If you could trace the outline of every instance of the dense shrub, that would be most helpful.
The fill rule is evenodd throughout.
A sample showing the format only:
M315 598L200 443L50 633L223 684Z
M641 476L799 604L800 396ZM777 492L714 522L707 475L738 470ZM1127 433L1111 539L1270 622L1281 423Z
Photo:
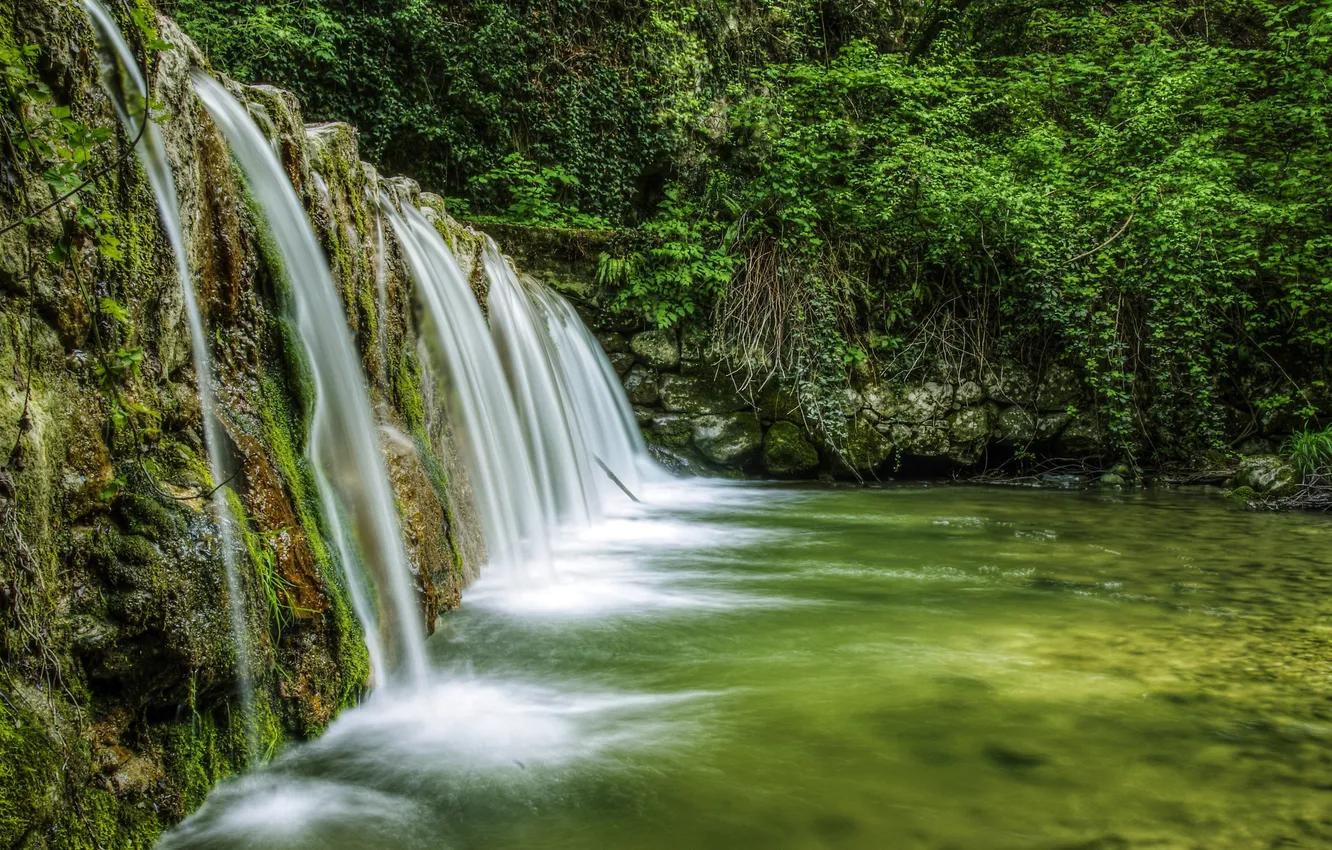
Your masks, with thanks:
M1257 433L1282 433L1328 414L1324 375L1332 336L1332 211L1329 205L1332 8L1321 0L1236 0L852 3L847 0L589 0L321 0L273 6L249 0L179 0L177 14L227 71L296 88L317 116L350 119L365 131L371 155L467 202L474 212L549 224L594 223L641 227L653 249L602 258L601 279L617 289L617 303L665 325L713 309L720 334L758 370L782 370L823 395L865 361L899 371L922 361L974 370L1002 358L1070 362L1087 379L1103 421L1128 452L1178 456Z

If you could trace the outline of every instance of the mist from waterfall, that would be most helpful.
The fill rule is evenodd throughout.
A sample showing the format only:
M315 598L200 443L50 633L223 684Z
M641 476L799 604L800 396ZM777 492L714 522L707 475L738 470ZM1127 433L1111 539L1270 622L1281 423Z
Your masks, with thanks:
M269 144L244 107L215 80L197 71L194 76L195 89L228 141L273 237L292 296L298 330L310 364L316 396L307 453L314 467L324 515L348 581L354 608L363 625L372 664L380 684L402 680L421 682L427 674L421 613L409 572L394 499L372 414L362 369L326 259L318 245L302 204Z
M252 658L246 623L246 600L239 569L235 522L227 502L224 430L217 414L209 341L188 260L174 181L159 128L150 116L147 86L133 54L117 25L99 0L81 0L93 26L99 48L101 79L128 138L138 141L135 150L152 189L180 280L191 342L192 362L196 377L212 490L210 505L217 523L226 577L229 611L236 654L236 671L247 742L247 756L257 762L260 750L257 722L254 713Z

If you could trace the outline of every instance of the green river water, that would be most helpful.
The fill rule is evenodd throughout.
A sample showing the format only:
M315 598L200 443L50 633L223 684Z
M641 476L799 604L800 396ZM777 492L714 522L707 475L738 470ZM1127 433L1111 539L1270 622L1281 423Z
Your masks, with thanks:
M1320 516L1244 513L1213 497L1153 492L1072 492L950 486L859 488L697 484L667 488L644 513L614 520L565 548L552 582L519 589L479 582L431 638L436 684L417 694L376 694L315 742L293 747L269 766L218 788L199 813L163 841L166 847L525 848L1253 848L1332 847L1332 524Z

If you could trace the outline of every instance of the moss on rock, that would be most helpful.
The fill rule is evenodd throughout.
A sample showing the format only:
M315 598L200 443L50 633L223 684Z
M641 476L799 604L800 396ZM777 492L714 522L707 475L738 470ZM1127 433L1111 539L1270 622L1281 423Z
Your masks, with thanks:
M763 465L768 474L780 478L793 478L806 476L818 468L820 459L817 449L806 440L800 428L789 421L776 421L766 432L763 443Z

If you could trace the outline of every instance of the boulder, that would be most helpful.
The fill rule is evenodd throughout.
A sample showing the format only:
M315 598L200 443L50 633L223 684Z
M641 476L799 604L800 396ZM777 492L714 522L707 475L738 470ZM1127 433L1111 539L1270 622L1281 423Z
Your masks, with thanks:
M792 417L799 418L800 404L798 399L789 387L781 386L777 380L769 380L767 384L760 390L755 401L758 414L763 417L770 419L786 419Z
M962 406L972 405L981 402L985 397L984 391L980 385L973 381L964 381L957 388L955 396L955 403Z
M840 402L840 409L843 415L848 418L855 416L864 404L860 394L854 389L847 387L835 396L836 402Z
M650 425L644 428L644 438L650 444L677 450L687 448L692 438L693 432L693 422L689 417L669 414L658 414L652 418Z
M898 443L898 449L906 453L922 457L945 457L950 454L951 446L948 430L948 423L942 419L913 426L910 430L910 435L905 445Z
M1109 438L1107 431L1097 419L1089 415L1084 415L1073 419L1060 433L1060 442L1064 449L1073 455L1089 455L1104 451Z
M1078 401L1081 396L1082 382L1075 370L1058 363L1050 365L1045 371L1036 392L1037 407L1042 411L1054 411L1063 410Z
M634 364L634 357L631 353L625 352L609 352L607 356L611 364L617 375L623 378Z
M680 340L680 356L681 360L695 363L703 361L709 345L710 339L707 329L701 325L692 322L681 327Z
M1038 441L1047 440L1059 435L1073 418L1065 411L1044 412L1035 417L1036 433L1034 438Z
M681 375L668 373L661 376L659 383L661 404L667 411L700 414L715 414L737 412L745 409L747 405L727 379L713 381L701 376Z
M930 382L908 392L904 401L896 410L886 414L886 418L917 424L944 419L952 409L954 401L954 391L952 385Z
M1037 427L1036 418L1027 410L1019 406L1011 406L1003 409L998 415L996 430L1001 441L1008 444L1022 446L1032 443L1036 439Z
M1035 382L1030 372L1025 368L1010 360L1004 360L992 366L987 367L983 373L981 382L984 393L989 398L998 402L1014 404L1028 404L1033 400L1035 392Z
M1244 458L1239 464L1233 480L1236 489L1248 487L1258 494L1279 497L1292 495L1302 483L1302 478L1296 468L1277 455L1259 455Z
M949 419L949 437L954 442L965 443L988 442L994 431L994 424L999 415L996 407L991 404L962 408Z
M966 465L975 463L980 457L994 434L996 421L999 417L997 406L992 404L964 407L952 416L949 422L948 438L951 444L949 455L955 462Z
M607 354L616 353L626 353L630 351L628 340L621 333L613 332L601 332L596 334L596 338L603 349Z
M630 348L638 360L647 366L659 369L674 369L680 364L680 349L674 331L658 329L641 332L633 336L630 341Z
M817 449L807 441L800 428L789 421L777 421L768 429L763 441L763 464L769 474L778 478L797 477L808 475L818 468L820 459Z
M763 433L758 418L752 414L735 414L731 415L705 415L694 420L692 434L694 445L705 458L719 465L729 467L744 467L754 460L763 441Z
M856 418L849 425L845 450L841 454L846 465L858 471L871 472L879 467L892 456L894 447L891 441L872 425L863 419Z
M865 407L874 411L882 419L891 420L903 401L900 395L887 385L877 384L865 389L863 397Z
M660 397L656 373L639 365L634 365L624 379L624 387L631 402L636 405L654 405L659 401Z

